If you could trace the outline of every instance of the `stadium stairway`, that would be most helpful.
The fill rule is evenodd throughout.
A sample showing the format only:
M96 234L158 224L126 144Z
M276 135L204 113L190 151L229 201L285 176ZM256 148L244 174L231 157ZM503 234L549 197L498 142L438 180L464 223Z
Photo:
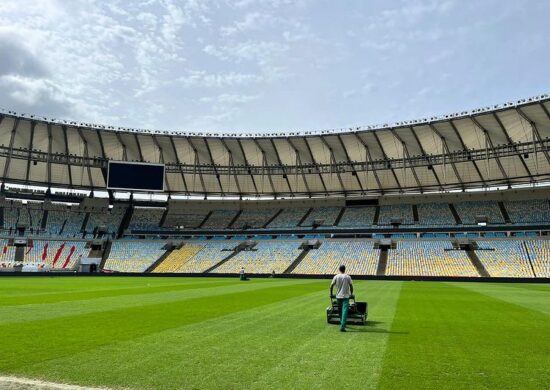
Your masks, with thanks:
M82 231L84 235L85 234L87 225L90 218L90 212L87 212L83 221L81 228L81 233Z
M381 249L378 263L376 273L377 276L383 276L387 273L386 272L388 257L388 250L386 249Z
M48 210L44 210L43 213L43 217L41 221L41 227L40 225L41 230L45 231L46 230L48 215Z
M304 215L299 222L297 226L301 226L302 224L308 217L313 210L313 208L309 208L307 212Z
M502 215L506 223L512 223L512 222L506 209L503 203L504 202L498 202L498 205L500 209Z
M373 220L373 225L378 225L379 216L380 212L380 206L376 206L375 214Z
M197 228L199 228L199 229L203 227L203 226L209 218L212 215L213 211L209 211L206 215L204 219L202 221Z
M233 226L239 218L243 211L242 209L240 210L239 210L235 216L230 222L226 228L229 229L233 228Z
M449 207L453 216L455 220L456 224L462 224L462 222L458 214L458 213L455 208L454 205L449 203Z
M111 240L107 240L105 244L105 246L99 267L100 272L102 270L103 270L105 264L110 254L112 245L112 241Z
M537 276L532 261L530 252L525 241L522 241L522 245L524 250L527 255L528 261L534 277L536 278Z
M466 252L472 264L476 269L478 273L481 277L490 277L490 275L484 266L479 259L475 251L470 249L471 250L466 250Z
M306 256L309 252L311 248L308 247L302 250L302 251L283 273L284 274L290 274L301 262Z
M17 262L23 262L24 260L24 255L27 247L19 246L15 248L14 261Z
M267 228L268 225L283 212L283 209L279 209L262 227L263 228Z
M413 204L412 206L413 216L413 220L415 224L418 224L419 220L417 205Z
M168 250L144 271L144 273L150 273L162 263L170 254L174 251L175 247L172 247L172 248Z
M235 248L230 255L229 255L219 262L213 266L203 271L203 274L208 273L209 273L223 264L228 261L239 253L243 249L237 248Z
M121 238L126 230L128 229L131 220L133 215L133 212L134 208L132 207L127 207L121 222L118 228L117 233L117 238Z
M164 211L160 221L159 223L159 227L165 226L164 225L164 224L168 214L168 206Z
M61 227L59 231L59 234L62 234L67 222L66 218L63 222Z
M346 209L345 207L342 207L335 221L334 222L333 226L338 226L341 219Z

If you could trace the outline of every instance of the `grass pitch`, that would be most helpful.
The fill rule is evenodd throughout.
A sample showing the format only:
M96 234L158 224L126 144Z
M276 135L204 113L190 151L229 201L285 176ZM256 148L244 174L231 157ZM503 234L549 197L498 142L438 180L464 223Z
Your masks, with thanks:
M336 326L326 324L324 311L328 303L328 280L259 279L243 282L233 279L207 278L154 278L0 277L0 375L11 375L88 386L147 389L205 389L216 388L251 389L312 388L397 389L547 388L550 378L550 285L472 283L355 281L357 299L369 301L369 326L353 326L348 333L340 333Z

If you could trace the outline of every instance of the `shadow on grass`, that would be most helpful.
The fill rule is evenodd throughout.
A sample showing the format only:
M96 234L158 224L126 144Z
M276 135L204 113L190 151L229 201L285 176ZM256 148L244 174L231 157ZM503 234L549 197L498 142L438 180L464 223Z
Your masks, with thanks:
M373 333L392 334L399 334L403 335L405 334L409 334L409 332L399 332L386 330L386 329L370 327L368 325L366 326L351 326L353 327L347 326L346 328L347 332L366 333Z
M409 334L409 332L402 332L392 331L385 329L376 327L379 325L384 324L384 322L376 321L367 321L365 325L347 325L346 328L347 332L366 333L371 333L394 334Z

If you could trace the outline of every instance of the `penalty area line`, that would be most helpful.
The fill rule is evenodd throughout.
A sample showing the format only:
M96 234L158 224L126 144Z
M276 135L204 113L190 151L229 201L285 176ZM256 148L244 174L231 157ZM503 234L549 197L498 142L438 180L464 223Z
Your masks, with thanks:
M105 390L108 388L89 387L74 385L59 383L44 381L35 379L31 379L9 376L0 376L0 389L19 390Z

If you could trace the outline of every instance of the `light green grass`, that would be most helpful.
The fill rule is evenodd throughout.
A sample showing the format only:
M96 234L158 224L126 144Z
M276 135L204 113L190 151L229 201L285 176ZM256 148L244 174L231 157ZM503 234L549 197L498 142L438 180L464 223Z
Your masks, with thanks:
M550 288L546 286L454 283L355 281L358 299L369 301L370 314L368 327L353 327L345 334L337 332L337 327L326 324L324 311L328 303L328 280L254 279L248 282L217 278L77 278L5 278L0 280L0 373L82 385L145 389L202 389L361 388L540 388L549 382L550 322L545 307L550 306Z

